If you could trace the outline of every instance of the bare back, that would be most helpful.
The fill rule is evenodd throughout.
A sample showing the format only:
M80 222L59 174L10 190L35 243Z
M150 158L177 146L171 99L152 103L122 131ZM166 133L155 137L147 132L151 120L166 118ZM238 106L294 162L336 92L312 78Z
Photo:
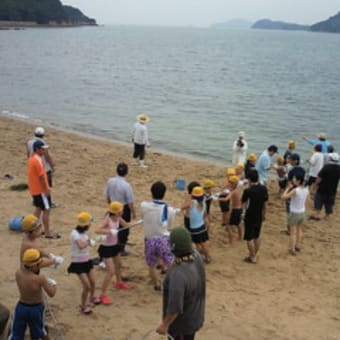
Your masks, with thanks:
M242 192L241 188L238 187L232 191L231 197L230 201L231 200L232 209L241 209L242 207L242 202L241 200Z

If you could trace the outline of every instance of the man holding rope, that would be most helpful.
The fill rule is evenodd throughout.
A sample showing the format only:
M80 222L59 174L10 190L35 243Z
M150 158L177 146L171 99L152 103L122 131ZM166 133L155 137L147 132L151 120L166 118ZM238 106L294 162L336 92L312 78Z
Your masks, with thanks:
M155 331L160 334L168 334L170 339L179 340L194 340L196 332L202 327L204 322L205 306L206 288L205 269L201 257L197 251L193 251L190 233L184 227L176 227L170 234L170 245L175 257L175 261L168 271L163 284L163 321Z

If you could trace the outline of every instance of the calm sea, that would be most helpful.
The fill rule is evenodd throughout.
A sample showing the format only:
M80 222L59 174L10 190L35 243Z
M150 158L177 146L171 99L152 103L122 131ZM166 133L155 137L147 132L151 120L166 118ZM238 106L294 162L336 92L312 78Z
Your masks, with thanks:
M310 149L300 138L304 135L314 137L319 132L325 132L336 147L340 148L340 35L296 32L253 30L229 30L180 28L107 26L60 29L35 29L0 31L0 113L8 115L18 116L121 141L129 141L131 127L138 113L148 113L153 119L148 125L152 145L157 149L217 162L229 162L231 158L231 146L239 130L245 131L250 150L259 153L271 143L276 143L283 152L289 139L296 139L303 157L307 157Z

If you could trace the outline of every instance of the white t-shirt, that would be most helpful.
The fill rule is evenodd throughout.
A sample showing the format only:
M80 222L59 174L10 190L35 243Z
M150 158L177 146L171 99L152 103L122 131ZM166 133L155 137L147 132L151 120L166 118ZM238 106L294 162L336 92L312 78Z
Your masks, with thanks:
M146 125L138 122L136 122L133 127L132 134L132 138L135 144L136 143L142 145L149 145L148 134L147 128Z
M70 236L71 246L71 250L72 262L80 263L82 262L86 262L89 260L90 254L89 247L86 247L82 249L79 248L76 241L80 240L81 241L88 242L89 238L89 236L85 233L80 233L75 229L71 232Z
M164 205L154 203L153 201L149 202L141 202L141 217L144 221L144 233L146 238L150 238L154 237L159 236L169 235L168 229L174 228L175 224L175 220L176 210L173 208L168 206L168 218L167 223L162 223L161 218L163 213Z
M305 204L308 194L308 188L306 187L300 188L302 187L298 187L296 188L295 189L295 195L291 197L290 204L290 212L295 213L304 213L305 211Z
M310 165L309 172L309 176L313 177L317 177L324 164L324 154L320 152L315 152L311 157L309 161Z

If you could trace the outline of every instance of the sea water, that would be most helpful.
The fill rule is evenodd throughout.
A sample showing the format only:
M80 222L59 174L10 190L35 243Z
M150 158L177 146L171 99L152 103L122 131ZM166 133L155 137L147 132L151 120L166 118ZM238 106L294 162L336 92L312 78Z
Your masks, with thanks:
M2 114L16 116L121 141L130 141L130 130L138 114L147 113L152 117L148 126L151 144L154 148L190 157L222 163L230 163L233 143L239 130L245 131L250 152L260 153L270 144L277 144L281 153L285 150L288 139L297 140L297 150L305 158L309 156L310 148L301 138L305 135L313 139L318 132L324 132L336 147L340 149L340 35L303 32L255 30L228 30L201 28L136 27L132 26L102 26L75 28L8 30L0 32L0 110Z

